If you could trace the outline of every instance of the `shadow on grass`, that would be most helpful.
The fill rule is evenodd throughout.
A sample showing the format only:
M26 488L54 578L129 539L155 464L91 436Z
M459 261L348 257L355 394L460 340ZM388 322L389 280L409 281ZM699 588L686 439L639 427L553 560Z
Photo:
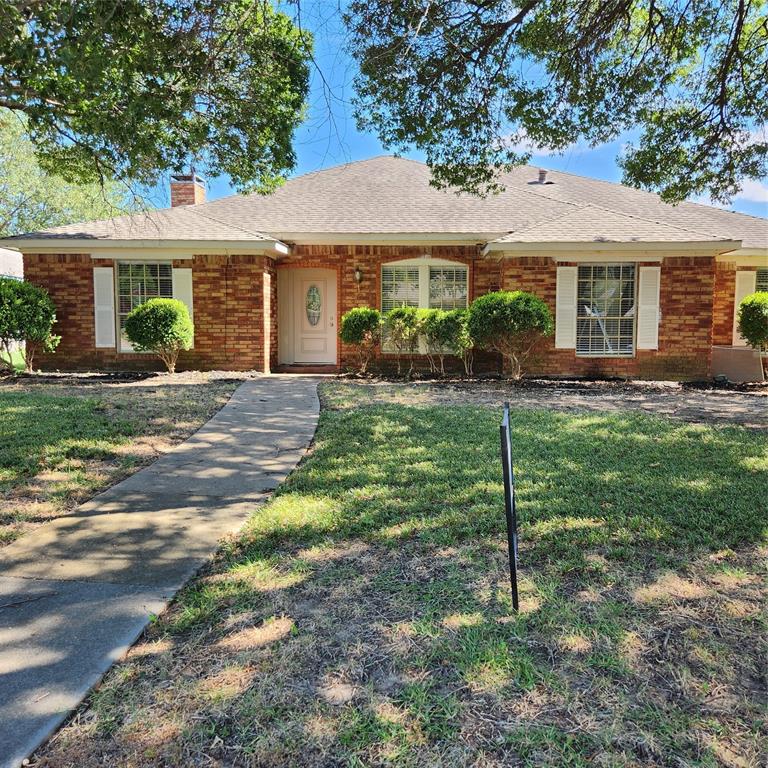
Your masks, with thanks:
M154 636L170 642L115 672L92 702L94 729L85 734L76 726L55 746L53 758L77 756L84 767L109 752L116 760L136 756L133 744L156 742L155 761L182 755L246 765L594 765L716 764L725 749L749 761L755 754L759 685L753 643L760 630L747 606L752 575L717 573L722 582L694 581L688 570L719 569L714 553L759 542L764 535L765 440L740 429L716 429L629 415L575 415L527 411L512 414L522 541L522 612L512 615L508 591L498 439L499 413L486 409L381 407L323 413L313 453L222 553L216 568L182 592L173 610L158 623ZM249 671L247 682L212 701L200 687L239 670ZM274 618L292 627L265 642ZM172 739L162 737L172 723L181 723Z

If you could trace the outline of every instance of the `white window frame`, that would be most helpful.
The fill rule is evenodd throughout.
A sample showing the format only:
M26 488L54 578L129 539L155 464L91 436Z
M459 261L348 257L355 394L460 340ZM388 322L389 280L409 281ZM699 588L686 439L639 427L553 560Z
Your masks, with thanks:
M418 309L430 309L430 268L437 268L444 267L454 269L464 268L466 276L466 296L464 309L469 306L469 288L470 266L465 262L427 257L416 258L385 262L381 264L380 275L379 306L384 316L386 314L383 307L384 295L383 289L384 281L384 269L389 268L415 268L419 270L418 285ZM381 343L382 351L386 353L396 352L384 337ZM426 354L426 346L423 339L420 339L417 354Z
M464 269L466 273L466 292L465 309L469 304L469 278L470 266L464 262L426 257L385 262L381 264L380 275L380 295L379 306L384 314L383 304L384 296L383 290L385 269L395 267L416 267L419 271L419 289L418 308L425 309L430 309L430 268L441 268Z
M637 353L637 330L639 277L640 269L636 262L625 262L602 261L596 262L579 263L577 267L576 282L576 316L575 339L575 353L577 357L586 358L634 358ZM623 268L631 265L633 269L633 278L634 284L633 291L632 338L632 348L631 352L624 351L608 352L579 351L579 331L580 325L586 318L579 315L579 301L581 276L581 268L608 267L618 267ZM628 318L623 315L619 320Z
M759 268L756 270L755 285L755 291L768 291L768 268Z
M171 271L171 296L162 298L173 298L173 261L166 259L144 259L140 260L134 259L115 260L114 265L114 293L116 341L117 351L122 354L149 354L135 350L130 342L123 340L120 319L121 314L120 309L119 274L121 265L134 266L161 265L170 267Z

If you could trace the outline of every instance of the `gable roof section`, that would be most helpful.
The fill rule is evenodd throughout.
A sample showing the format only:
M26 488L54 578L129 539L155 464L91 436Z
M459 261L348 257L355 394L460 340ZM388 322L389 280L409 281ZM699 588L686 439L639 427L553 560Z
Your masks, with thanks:
M436 189L430 185L430 169L424 164L413 160L384 156L342 165L296 177L270 195L234 195L197 206L184 206L47 230L6 239L9 245L48 240L107 244L207 242L273 245L281 240L312 241L312 237L350 241L357 235L373 238L430 236L487 242L694 242L741 241L744 248L768 249L768 220L692 203L673 206L663 203L657 195L616 184L549 170L546 183L538 183L538 169L524 165L501 177L505 191L485 198Z
M768 249L768 219L687 201L674 206L663 202L657 194L615 183L599 180L559 171L547 171L547 181L552 183L530 184L533 169L529 166L523 166L504 176L504 182L516 186L525 183L539 196L582 205L588 204L641 219L709 234L719 239L741 240L744 248Z
M203 206L183 206L175 208L151 210L145 212L89 222L58 227L26 235L13 236L5 239L9 243L30 239L114 241L192 241L273 242L274 238L252 228L229 222L223 222L202 210Z
M616 212L591 205L586 205L569 212L562 217L543 221L520 231L511 233L495 241L494 244L551 243L672 243L695 242L720 242L725 239L713 235Z

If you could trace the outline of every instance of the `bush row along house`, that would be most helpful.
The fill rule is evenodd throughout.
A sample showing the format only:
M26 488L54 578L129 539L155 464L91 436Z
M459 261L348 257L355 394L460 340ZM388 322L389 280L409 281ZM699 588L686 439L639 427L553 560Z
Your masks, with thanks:
M271 195L235 195L206 203L204 182L194 174L171 178L171 208L7 238L2 245L23 252L25 278L46 288L56 302L61 346L42 361L43 367L61 369L140 369L157 367L156 359L133 351L123 331L125 317L138 304L153 296L181 298L188 306L195 323L194 347L179 358L180 369L339 369L352 362L355 353L338 340L339 316L354 306L458 308L487 291L523 289L547 301L555 318L555 334L543 342L530 373L551 375L618 376L652 379L700 379L723 373L737 379L755 371L756 354L744 346L735 325L735 309L743 296L768 285L768 220L692 203L668 206L654 194L603 181L523 166L502 177L504 192L483 198L434 189L425 164L388 155L295 177ZM490 356L480 358L478 370L496 370L500 361ZM378 351L379 367L392 364L387 349Z

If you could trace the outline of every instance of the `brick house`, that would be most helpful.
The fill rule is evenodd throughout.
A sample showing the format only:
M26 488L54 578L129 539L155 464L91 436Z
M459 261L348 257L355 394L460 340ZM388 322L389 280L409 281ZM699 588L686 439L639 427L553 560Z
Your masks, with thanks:
M499 289L525 289L547 300L556 319L556 332L543 346L533 372L554 375L614 375L643 378L698 379L720 373L749 378L757 360L735 331L734 312L739 298L768 283L768 220L696 204L666 205L651 193L564 173L520 167L504 177L505 192L484 199L433 189L426 165L406 159L380 156L291 179L273 195L233 196L206 203L204 185L197 176L174 176L171 185L171 208L8 238L3 244L23 252L26 278L47 288L56 303L61 346L42 366L60 369L133 369L158 367L154 358L134 352L121 330L126 314L149 296L174 296L188 303L195 323L194 348L180 357L179 368L271 370L304 366L344 367L354 353L338 340L338 318L350 308L365 305L387 309L397 305L463 307L481 293ZM495 369L499 361L485 356L480 367ZM379 364L386 367L392 356L381 350Z

